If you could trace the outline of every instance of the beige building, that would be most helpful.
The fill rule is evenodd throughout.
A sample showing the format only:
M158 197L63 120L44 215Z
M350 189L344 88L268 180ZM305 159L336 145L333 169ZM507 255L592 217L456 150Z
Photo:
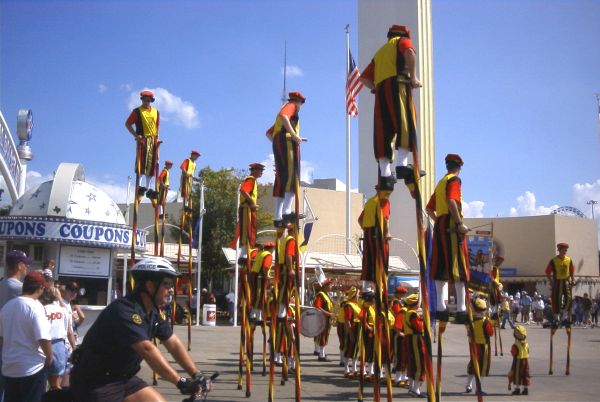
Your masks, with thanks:
M550 288L545 275L545 269L548 263L556 254L556 244L560 242L570 243L568 254L572 259L575 269L576 284L573 295L582 295L586 293L591 296L596 296L600 291L598 244L597 224L595 220L576 217L556 215L537 216L497 218L465 218L465 224L474 230L491 230L493 224L493 236L500 246L500 253L505 259L501 267L501 280L507 290L512 293L522 289L532 292L536 290L543 295L550 295Z

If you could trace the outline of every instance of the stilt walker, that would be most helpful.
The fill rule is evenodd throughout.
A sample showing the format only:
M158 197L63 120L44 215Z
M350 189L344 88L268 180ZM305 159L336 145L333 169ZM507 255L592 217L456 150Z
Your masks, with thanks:
M141 105L133 110L126 121L125 126L128 131L134 138L136 142L136 157L134 169L136 175L135 186L135 193L132 228L132 246L130 263L135 265L135 249L137 242L137 219L139 203L145 194L150 197L153 195L153 191L149 189L151 180L156 174L156 168L158 161L158 142L160 119L160 115L157 109L150 106L155 100L153 92L145 89L140 94ZM141 176L146 176L145 187L140 186Z
M431 331L428 307L423 216L419 180L425 173L420 170L416 133L416 119L411 90L422 86L416 75L416 53L410 38L410 31L406 26L394 25L388 29L387 41L375 54L371 62L361 75L361 80L375 95L374 134L374 153L378 163L379 186L383 190L392 191L397 178L404 179L416 201L417 223L417 235L418 241L422 299L426 322L425 341L428 356L425 361L427 375L428 397L432 401L434 397L433 378L431 362ZM396 179L392 171L392 163L397 156ZM408 165L408 155L413 152L413 166Z
M495 352L495 356L497 356L497 344L496 340L500 343L500 353L503 357L503 350L500 326L500 303L503 297L502 294L503 286L500 280L500 267L504 260L503 256L497 255L493 255L493 264L490 273L492 280L489 291L490 299L490 303L493 307L493 312L492 321L494 330Z
M431 262L430 279L435 280L437 294L436 317L440 322L440 328L448 321L449 315L446 304L448 282L453 283L456 289L457 305L456 322L467 325L468 334L473 334L472 311L470 303L470 294L468 290L469 274L469 268L468 253L465 236L469 229L462 221L462 203L461 182L458 176L464 162L460 156L455 154L448 154L445 158L447 173L438 183L426 209L429 217L435 221L434 234ZM478 400L481 401L481 386L476 347L470 335L469 343L474 369ZM438 348L440 352L442 343L440 338Z
M157 202L159 209L159 214L158 218L160 221L160 248L159 250L160 256L164 256L165 223L166 219L166 205L167 197L170 185L170 170L173 165L173 161L167 160L164 167L159 175L157 180L158 184L158 197Z
M553 337L561 321L565 328L567 335L567 357L565 374L570 375L570 356L571 336L572 314L571 310L572 300L572 288L575 284L574 277L574 267L571 258L566 255L569 247L569 243L557 243L558 255L551 259L546 268L545 273L551 285L552 294L551 295L553 314L553 319L551 325L549 370L549 374L553 375Z

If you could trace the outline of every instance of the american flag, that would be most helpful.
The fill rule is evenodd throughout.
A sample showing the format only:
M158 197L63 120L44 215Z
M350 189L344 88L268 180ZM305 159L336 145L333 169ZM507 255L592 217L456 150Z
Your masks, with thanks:
M356 102L356 96L363 86L362 82L360 80L360 73L358 69L352 56L350 51L348 51L348 66L346 88L346 104L347 114L353 117L358 116L358 108Z

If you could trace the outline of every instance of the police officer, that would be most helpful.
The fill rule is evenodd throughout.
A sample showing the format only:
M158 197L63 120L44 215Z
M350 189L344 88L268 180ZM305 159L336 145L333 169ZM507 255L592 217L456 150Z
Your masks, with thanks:
M177 336L173 334L171 327L161 316L160 309L165 306L173 295L174 281L179 274L166 259L159 257L147 257L138 262L132 269L132 274L135 281L135 288L132 294L114 301L102 312L85 336L83 343L74 358L74 366L71 376L71 387L75 401L85 402L98 401L123 401L127 402L148 401L165 401L164 397L134 374L139 371L141 361L145 360L158 375L176 385L182 394L191 395L199 386L210 388L209 382L198 369ZM181 367L192 377L183 379L151 341L155 337L159 339Z

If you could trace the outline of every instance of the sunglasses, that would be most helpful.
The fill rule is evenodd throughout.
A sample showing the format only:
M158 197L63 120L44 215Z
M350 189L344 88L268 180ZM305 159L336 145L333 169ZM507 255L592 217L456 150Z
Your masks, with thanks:
M174 282L172 281L164 281L160 284L166 289L169 290L174 288L175 286Z

